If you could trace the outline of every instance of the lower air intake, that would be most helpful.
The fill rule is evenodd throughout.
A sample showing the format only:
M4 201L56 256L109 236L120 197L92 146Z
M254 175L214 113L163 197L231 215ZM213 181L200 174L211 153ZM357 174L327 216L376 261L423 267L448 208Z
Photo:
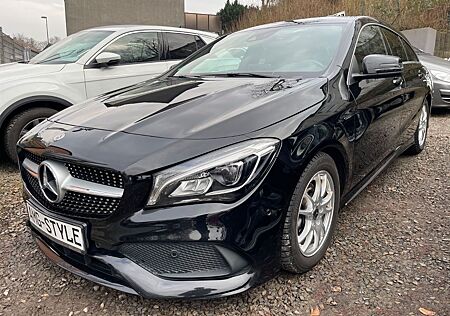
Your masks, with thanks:
M215 245L204 243L193 242L177 243L161 243L155 242L153 243L129 243L121 245L119 249L121 253L153 274L162 276L178 278L219 276L228 274L232 271L229 266Z

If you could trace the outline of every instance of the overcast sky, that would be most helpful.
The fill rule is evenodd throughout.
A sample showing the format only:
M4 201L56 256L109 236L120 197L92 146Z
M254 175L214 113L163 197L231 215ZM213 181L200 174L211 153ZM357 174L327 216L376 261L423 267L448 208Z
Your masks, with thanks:
M44 15L48 17L49 29L50 36L66 37L65 27L64 0L0 0L0 26L3 27L3 32L10 35L20 33L34 38L37 40L42 41L46 40L45 23L41 16ZM226 0L185 0L185 12L207 13L214 14L223 7ZM261 0L238 0L243 4L258 4Z

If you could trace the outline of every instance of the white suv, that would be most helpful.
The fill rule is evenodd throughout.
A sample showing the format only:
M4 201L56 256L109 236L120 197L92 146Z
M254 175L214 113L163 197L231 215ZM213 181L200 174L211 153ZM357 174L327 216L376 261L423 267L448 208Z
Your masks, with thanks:
M103 93L137 83L159 75L197 50L217 38L217 34L179 28L151 26L113 26L95 28L79 32L68 37L47 49L35 57L28 63L15 63L0 65L0 139L7 155L12 161L16 162L15 146L18 139L33 127L58 111L67 107Z

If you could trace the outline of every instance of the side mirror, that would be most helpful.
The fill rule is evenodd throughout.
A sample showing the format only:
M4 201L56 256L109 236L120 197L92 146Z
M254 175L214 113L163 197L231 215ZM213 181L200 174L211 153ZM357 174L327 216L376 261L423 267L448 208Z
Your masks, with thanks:
M353 74L353 79L358 82L363 80L370 79L375 79L396 77L400 77L403 72L403 65L400 57L388 55L372 54L364 57L362 65L363 67L363 74Z
M102 66L107 66L114 65L119 63L121 59L121 56L115 53L107 52L101 52L95 59L97 65Z

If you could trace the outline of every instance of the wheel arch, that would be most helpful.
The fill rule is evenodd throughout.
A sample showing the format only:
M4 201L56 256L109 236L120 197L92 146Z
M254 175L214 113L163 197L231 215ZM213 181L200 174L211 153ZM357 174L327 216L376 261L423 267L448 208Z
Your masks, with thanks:
M308 157L307 161L310 161L317 153L322 152L326 153L332 158L336 165L338 171L340 183L340 191L342 196L346 188L346 183L349 178L350 168L349 169L350 164L347 153L343 145L339 141L329 140L331 141L326 141L315 148L314 152L310 153L310 157Z
M0 115L0 134L3 135L5 128L6 124L16 115L21 112L28 109L40 107L45 107L54 109L60 111L72 105L72 103L64 99L56 97L50 96L32 96L20 100L7 107L5 111Z
M321 140L312 140L307 149L303 154L301 160L297 160L295 169L297 174L296 177L300 177L304 169L313 158L316 155L320 152L323 152L329 155L335 163L338 170L340 181L341 197L349 189L349 180L351 180L351 160L350 149L338 140L331 138L326 138Z
M431 113L432 103L432 94L430 93L428 93L425 98L428 103L429 109Z

